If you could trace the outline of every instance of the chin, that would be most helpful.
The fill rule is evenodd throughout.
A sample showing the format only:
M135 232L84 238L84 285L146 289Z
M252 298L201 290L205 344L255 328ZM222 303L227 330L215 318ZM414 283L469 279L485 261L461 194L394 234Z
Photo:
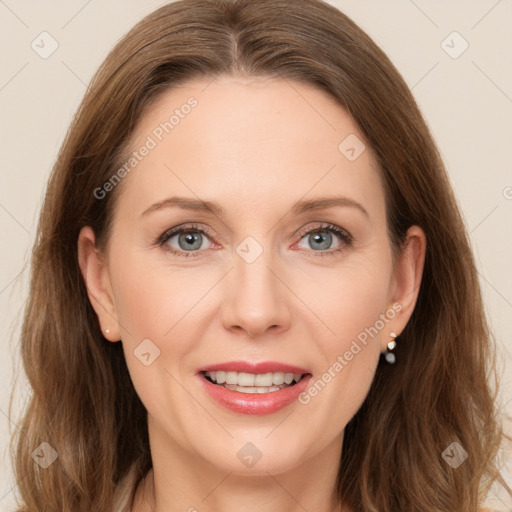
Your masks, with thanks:
M309 458L304 449L306 444L299 437L283 430L278 438L272 439L273 433L269 434L270 430L266 429L265 433L257 432L252 437L246 429L241 435L228 440L224 443L212 440L209 444L210 449L205 452L200 456L219 469L224 472L242 476L263 476L268 477L269 473L273 475L289 472ZM285 438L287 443L282 443ZM212 445L216 448L211 449Z

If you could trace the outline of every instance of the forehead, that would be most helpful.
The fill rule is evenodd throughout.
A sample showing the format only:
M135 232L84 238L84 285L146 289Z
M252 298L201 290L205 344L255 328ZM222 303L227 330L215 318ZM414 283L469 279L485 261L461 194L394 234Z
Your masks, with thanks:
M143 207L142 203L161 200L166 195L185 195L228 204L237 198L248 207L260 205L296 201L302 197L340 193L379 209L383 207L383 193L377 164L357 125L342 106L326 92L312 85L281 79L245 79L223 77L199 79L176 86L161 94L146 111L133 134L129 150L137 152L144 146L151 147L134 165L123 185L132 205Z

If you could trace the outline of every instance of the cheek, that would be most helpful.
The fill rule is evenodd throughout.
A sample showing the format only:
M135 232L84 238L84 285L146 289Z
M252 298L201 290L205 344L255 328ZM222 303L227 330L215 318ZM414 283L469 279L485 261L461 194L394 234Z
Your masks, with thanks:
M338 426L347 422L362 404L371 384L379 358L381 337L387 335L388 323L395 315L387 312L391 271L391 263L384 259L372 259L372 263L347 266L340 271L335 278L324 280L323 294L314 293L317 303L312 309L322 313L318 315L329 330L320 325L316 338L323 353L323 363L314 379L318 381L317 389L319 400L311 396L312 408L320 417L326 412L325 405L329 404L329 408L334 433ZM303 401L309 401L307 395Z
M116 300L116 309L121 328L122 343L128 370L137 394L150 414L158 416L163 412L176 410L178 404L184 408L187 403L185 394L178 382L183 381L177 370L176 361L186 360L188 347L182 330L187 324L187 318L183 318L186 312L186 307L197 295L187 287L179 287L181 278L167 268L154 266L141 256L133 255L125 258L113 284ZM167 427L175 436L181 428L179 418L175 418Z
M347 286L344 291L342 298L336 302L336 309L331 312L329 321L331 328L336 335L324 336L323 348L325 352L326 366L325 371L331 372L322 380L335 382L333 388L343 389L344 401L350 411L350 403L357 404L361 402L372 379L380 351L380 342L381 336L385 336L386 323L381 320L383 311L385 315L385 290L363 286L359 280L350 294ZM334 374L337 378L328 378Z
M148 254L134 252L133 254L125 256L118 269L113 286L116 299L116 311L123 330L123 340L130 339L131 335L138 337L161 339L167 336L184 315L194 307L198 300L205 292L206 285L209 281L198 275L178 270L162 263L154 264Z
M362 339L367 329L377 324L380 331L383 327L379 321L380 315L385 313L389 297L389 286L391 275L391 266L386 264L386 261L368 260L366 262L345 266L329 276L319 275L312 292L310 280L302 293L312 301L306 301L328 329L321 328L327 334L324 338L331 354L342 349L361 334ZM324 283L323 287L318 285Z
M194 315L201 311L200 307L194 308L211 285L206 273L199 275L197 270L187 273L161 263L155 265L145 253L134 251L129 254L127 250L119 259L112 280L115 298L117 317L121 327L121 335L126 362L135 388L148 410L165 410L165 402L171 403L181 397L179 388L172 376L181 380L179 374L180 366L177 362L186 360L193 344L189 342L191 335ZM144 363L145 357L147 362L151 361L147 367Z

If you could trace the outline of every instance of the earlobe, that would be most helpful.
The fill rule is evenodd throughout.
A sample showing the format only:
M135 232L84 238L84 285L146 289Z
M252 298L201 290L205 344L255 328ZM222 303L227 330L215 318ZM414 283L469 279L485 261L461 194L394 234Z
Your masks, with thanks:
M119 341L121 337L117 320L117 314L116 310L106 262L104 257L96 247L94 232L90 226L85 226L80 232L78 239L78 258L81 271L85 284L90 302L98 317L100 327L105 337L110 341Z

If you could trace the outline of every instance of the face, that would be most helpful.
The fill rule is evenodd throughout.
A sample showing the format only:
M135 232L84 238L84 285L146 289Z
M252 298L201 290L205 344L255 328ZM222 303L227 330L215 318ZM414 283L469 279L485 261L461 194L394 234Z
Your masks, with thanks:
M422 234L418 227L411 228L408 239L412 249L393 265L391 245L387 235L385 198L377 164L358 126L337 102L315 86L276 80L222 78L187 83L164 93L145 114L131 138L130 150L137 152L120 183L112 232L105 255L93 250L94 236L89 227L81 231L79 246L81 264L92 304L109 341L121 340L131 378L147 410L152 451L240 474L279 474L321 457L339 458L344 428L364 400L391 332L401 333L413 309L421 267ZM201 200L213 204L211 208L200 207Z

